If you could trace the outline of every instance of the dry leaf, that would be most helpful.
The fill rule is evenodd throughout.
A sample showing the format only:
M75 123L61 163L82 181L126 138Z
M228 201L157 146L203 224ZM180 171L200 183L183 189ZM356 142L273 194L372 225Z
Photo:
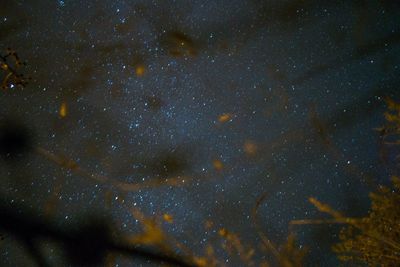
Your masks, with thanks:
M173 219L172 215L166 213L162 215L164 216L163 217L164 221L168 222L169 223L173 223Z
M59 114L61 118L63 118L67 116L67 106L66 102L64 102L60 105Z
M250 156L252 156L256 154L257 152L257 147L256 143L252 142L254 141L246 140L248 141L245 141L243 148L245 153Z
M220 123L224 123L229 121L232 120L232 114L228 113L223 113L225 114L221 114L218 118L218 120Z
M222 170L224 166L221 160L216 159L216 160L213 161L213 165L215 170L220 171Z
M138 64L135 68L135 72L136 76L141 77L145 74L146 70L145 66L141 64L139 66Z

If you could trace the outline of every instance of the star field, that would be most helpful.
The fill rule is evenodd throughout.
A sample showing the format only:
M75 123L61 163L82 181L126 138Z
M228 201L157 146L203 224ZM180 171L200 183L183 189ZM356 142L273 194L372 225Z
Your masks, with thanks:
M107 1L21 1L3 0L0 4L0 52L11 46L27 64L22 71L32 77L29 85L1 90L0 117L2 121L10 119L26 126L35 136L35 149L24 159L15 163L0 162L1 194L12 203L22 203L37 210L39 217L53 216L59 224L77 222L82 214L96 211L111 217L121 232L136 233L141 223L128 211L136 207L147 216L161 218L163 214L171 214L174 222L165 224L165 231L200 255L207 245L214 241L220 227L235 232L246 245L256 247L260 240L252 221L252 210L262 193L268 196L257 210L262 229L273 242L283 243L288 234L288 225L291 220L323 217L306 199L312 196L347 214L363 215L368 207L369 180L386 184L389 171L379 157L379 135L374 129L384 124L385 97L398 98L400 25L398 16L399 4L394 1L296 1ZM301 226L294 228L300 244L310 247L305 266L337 266L338 262L330 248L340 228L333 226ZM28 255L19 257L23 248L14 240L0 243L1 266L26 266L33 262ZM228 266L242 266L239 258L228 258L219 248L218 252ZM128 259L117 259L114 266L131 266ZM256 265L270 256L260 253L255 256ZM207 221L212 221L214 227L204 228ZM143 266L158 266L144 261ZM127 184L137 184L133 190Z

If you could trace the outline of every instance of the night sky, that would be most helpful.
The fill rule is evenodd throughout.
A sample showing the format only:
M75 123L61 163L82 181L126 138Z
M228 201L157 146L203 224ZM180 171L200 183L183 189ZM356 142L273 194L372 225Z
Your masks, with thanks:
M378 132L373 129L384 125L385 97L399 100L400 50L400 1L246 0L184 1L82 0L44 1L0 0L0 55L6 55L8 46L28 65L17 68L19 73L32 77L26 86L10 85L0 91L0 122L3 132L14 127L26 131L31 147L14 158L2 157L0 164L1 196L11 205L24 205L41 218L50 218L61 226L76 223L86 214L94 213L110 217L119 231L132 234L140 231L140 222L132 216L131 209L139 209L145 216L157 219L168 234L186 245L197 255L202 255L208 244L213 245L220 260L228 266L244 266L239 257L230 257L223 251L218 231L222 228L237 234L245 246L258 249L253 261L257 264L272 257L259 248L260 239L255 229L252 211L261 195L267 196L258 208L258 220L263 231L276 244L284 243L288 234L288 224L293 219L327 218L306 200L312 196L349 216L364 216L369 206L368 194L377 183L388 183L391 170L382 158ZM329 248L336 242L340 227L307 225L293 228L300 244L310 248L305 266L338 266L338 261ZM0 266L31 266L33 261L22 245L5 232L0 245ZM46 256L50 262L63 265L47 243ZM128 258L117 258L114 266L133 266ZM136 261L137 266L157 266L157 264ZM172 222L163 221L163 213L172 216Z

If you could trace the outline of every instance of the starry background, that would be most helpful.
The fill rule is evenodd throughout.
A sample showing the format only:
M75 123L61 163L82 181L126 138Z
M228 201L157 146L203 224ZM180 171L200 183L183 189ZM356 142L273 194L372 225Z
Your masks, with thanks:
M273 242L283 243L288 233L288 223L295 219L325 218L306 199L313 196L348 215L364 215L369 205L368 192L372 190L371 183L387 183L390 170L380 157L379 135L374 129L384 124L385 97L399 98L400 4L396 1L264 1L258 0L236 1L107 1L22 1L2 0L0 4L0 52L12 47L28 65L21 70L33 79L25 88L16 87L1 91L0 106L1 120L12 120L27 126L35 135L35 151L16 163L0 162L1 194L11 202L24 203L45 217L47 209L60 222L75 222L81 214L95 210L111 215L123 232L136 231L138 224L126 207L138 207L146 215L172 214L174 223L166 225L167 232L200 254L208 243L215 242L216 231L223 227L239 235L244 244L256 247L259 242L251 217L251 211L261 194L268 194L258 211L262 228ZM307 266L335 266L339 263L329 249L340 228L333 226L304 226L294 228L300 243L308 246L311 252L306 260ZM16 241L9 237L0 246L2 266L26 266L31 260ZM113 186L118 182L143 184L133 191ZM76 172L60 163L60 159L70 159L78 165L81 171ZM163 185L165 178L182 178L179 186ZM109 181L103 183L90 178L88 173L108 177ZM226 257L228 266L242 266L237 259ZM204 229L205 221L213 221L213 229ZM267 257L261 253L256 256L257 262ZM157 186L147 185L149 181L158 181ZM119 266L127 266L130 261L121 261ZM64 105L66 114L62 115L60 109Z

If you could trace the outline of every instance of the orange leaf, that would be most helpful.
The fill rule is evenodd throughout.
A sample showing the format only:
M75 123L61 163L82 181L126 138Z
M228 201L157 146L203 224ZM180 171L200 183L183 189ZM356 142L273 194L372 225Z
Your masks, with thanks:
M139 77L143 76L144 75L146 70L144 65L137 65L135 69L135 74Z
M220 171L222 170L224 166L222 162L223 161L221 161L217 159L213 161L213 165L215 169L215 170Z
M59 112L60 117L64 118L65 117L67 116L67 106L66 102L63 102L60 107Z
M221 114L218 118L218 120L220 123L224 123L231 120L232 118L232 114L228 113L223 113L225 114Z
M245 141L243 148L245 153L250 156L253 155L255 155L257 151L257 147L256 143L252 142L254 141L246 140L248 141Z
M164 216L163 217L164 221L169 222L167 223L172 223L173 222L173 218L172 215L166 213L162 215Z

